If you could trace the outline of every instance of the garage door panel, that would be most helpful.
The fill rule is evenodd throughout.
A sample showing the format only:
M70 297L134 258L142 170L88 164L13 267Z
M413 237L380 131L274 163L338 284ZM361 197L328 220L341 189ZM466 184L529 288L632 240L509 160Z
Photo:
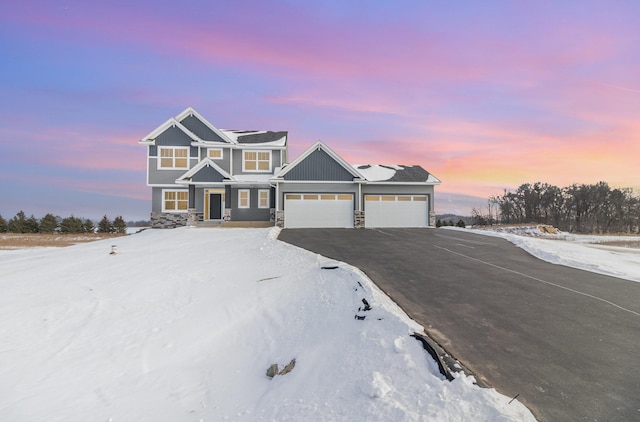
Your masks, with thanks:
M422 195L365 195L365 227L373 228L376 227L427 227L427 203L426 196Z
M353 228L353 196L344 194L333 194L321 193L319 194L285 194L284 211L285 209L285 228Z

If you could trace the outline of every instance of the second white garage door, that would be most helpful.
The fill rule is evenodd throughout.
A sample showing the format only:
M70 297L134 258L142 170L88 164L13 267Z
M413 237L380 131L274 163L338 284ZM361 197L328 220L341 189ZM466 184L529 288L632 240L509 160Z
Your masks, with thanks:
M353 228L354 211L353 202L353 195L349 194L329 194L317 193L309 194L305 193L303 194L285 194L284 203L284 210L285 228Z
M427 227L427 212L428 204L426 195L365 195L365 227L369 228L382 227Z

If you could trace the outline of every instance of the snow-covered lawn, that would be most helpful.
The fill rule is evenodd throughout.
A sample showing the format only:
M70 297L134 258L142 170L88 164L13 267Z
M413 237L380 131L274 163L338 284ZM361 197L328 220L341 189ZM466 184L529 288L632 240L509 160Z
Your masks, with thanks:
M612 246L606 243L633 244L640 242L640 236L615 236L579 235L560 232L556 234L548 234L542 233L535 227L497 227L490 229L463 229L452 227L447 227L448 230L470 230L474 233L503 238L520 247L536 257L551 263L562 265L602 274L640 282L640 248Z
M435 362L409 334L422 330L355 268L340 263L338 269L321 269L327 259L276 240L277 229L185 229L151 230L125 237L63 248L0 251L0 420L5 421L371 421L534 421L533 417L521 404L490 389L477 388L472 378L460 374L452 383L440 376ZM294 358L296 366L290 373L269 378L264 374L271 364L287 365ZM118 254L110 255L112 243L117 243ZM364 298L373 309L362 312Z

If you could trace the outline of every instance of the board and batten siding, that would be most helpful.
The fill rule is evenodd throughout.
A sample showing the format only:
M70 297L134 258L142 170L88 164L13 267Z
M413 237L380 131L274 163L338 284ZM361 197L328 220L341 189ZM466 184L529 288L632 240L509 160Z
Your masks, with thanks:
M225 140L199 120L196 116L191 115L183 119L180 123L196 135L202 140L207 141L219 142L223 144L229 144Z
M320 149L317 149L296 165L296 166L283 176L283 180L292 181L296 180L305 181L353 181L354 176L324 151Z
M204 166L191 177L192 182L200 182L219 183L224 180L224 176L220 174L217 170L212 167L208 166Z

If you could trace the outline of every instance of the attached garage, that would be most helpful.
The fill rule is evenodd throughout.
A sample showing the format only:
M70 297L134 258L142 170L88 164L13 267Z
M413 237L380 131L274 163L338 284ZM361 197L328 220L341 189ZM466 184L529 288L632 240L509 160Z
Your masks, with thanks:
M316 193L286 193L284 197L285 228L354 228L354 198L352 194Z
M365 227L369 228L384 227L405 227L420 228L428 226L428 207L429 199L427 195L373 195L367 194L364 198Z

